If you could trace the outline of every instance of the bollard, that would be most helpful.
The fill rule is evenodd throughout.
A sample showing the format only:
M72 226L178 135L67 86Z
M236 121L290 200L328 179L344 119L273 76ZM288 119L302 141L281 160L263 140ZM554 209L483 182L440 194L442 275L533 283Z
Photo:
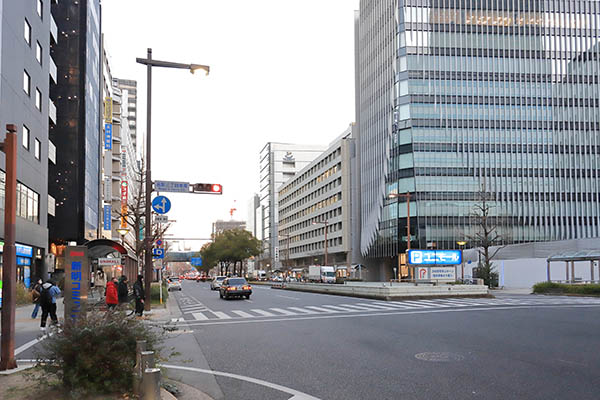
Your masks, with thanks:
M154 351L142 351L141 354L141 371L144 371L149 368L154 368L155 364L154 355Z
M142 400L160 400L161 398L160 389L161 373L160 369L156 368L146 368L143 373L142 390Z
M134 368L133 381L133 391L135 395L140 395L140 387L143 375L142 360L142 354L140 354L146 350L146 341L136 341L136 363Z

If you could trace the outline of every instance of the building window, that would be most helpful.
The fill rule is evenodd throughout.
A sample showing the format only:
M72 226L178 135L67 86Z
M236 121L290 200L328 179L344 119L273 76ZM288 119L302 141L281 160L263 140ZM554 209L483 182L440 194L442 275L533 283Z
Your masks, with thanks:
M36 58L40 65L42 64L42 47L38 41L36 44Z
M24 125L23 126L23 131L22 140L22 144L25 149L29 150L30 135L30 131L29 128Z
M37 160L40 160L41 158L41 144L40 140L36 138L34 144L34 155Z
M37 109L40 111L41 111L42 107L42 96L41 92L37 87L36 89L35 104Z
M26 42L30 47L31 45L31 26L27 20L26 18L24 21L24 38Z
M25 71L24 70L23 81L23 89L27 95L30 95L30 87L31 79L29 74Z
M25 185L18 182L17 185L17 192L16 196L17 200L16 215L18 216L36 223L39 223L39 194L29 188Z
M37 0L37 12L40 17L43 18L43 0Z

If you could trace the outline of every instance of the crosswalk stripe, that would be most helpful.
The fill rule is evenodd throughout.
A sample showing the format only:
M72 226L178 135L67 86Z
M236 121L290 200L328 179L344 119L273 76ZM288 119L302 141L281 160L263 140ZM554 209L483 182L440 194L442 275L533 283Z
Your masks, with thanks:
M298 315L294 312L290 311L279 308L270 308L270 310L280 313L284 315Z
M355 309L362 311L374 311L374 309L372 308L367 307L363 306L352 305L348 304L341 304L341 306L347 307Z
M208 320L208 317L205 315L201 313L193 313L192 316L197 320Z
M384 306L388 307L392 307L400 309L409 309L414 307L409 306L396 302L391 302L387 303L377 302L378 303L373 303L375 304Z
M462 302L458 302L447 300L440 300L445 304L451 305L453 307L467 307L471 305ZM484 305L482 304L475 304L478 305Z
M300 313L309 314L317 314L317 312L311 310L303 309L305 308L293 307L288 307L289 309L300 312Z
M249 311L251 311L255 313L259 314L263 316L275 316L275 314L273 314L267 311L259 309L253 309Z
M432 306L445 307L443 308L449 307L451 306L443 304L442 304L438 302L429 300L421 300L418 302L422 302L427 304L431 304Z
M391 310L395 309L393 307L383 306L378 305L373 303L357 303L357 305L367 307L376 309L381 310Z
M231 319L231 316L228 315L223 312L216 311L212 311L212 313L220 319Z
M331 313L333 313L340 312L335 310L330 309L326 309L321 307L313 306L305 306L305 308L309 308L320 312Z
M324 305L321 307L325 307L330 308L336 310L347 312L355 312L360 310L358 310L340 306L330 305Z
M202 307L184 308L181 309L182 312L187 313L198 311L203 311L207 310L207 308L203 306Z
M401 301L400 303L415 308L413 307L422 308L429 308L434 307L430 304L424 304L418 301Z
M232 310L231 312L241 317L246 318L250 318L254 316L252 315L240 310Z

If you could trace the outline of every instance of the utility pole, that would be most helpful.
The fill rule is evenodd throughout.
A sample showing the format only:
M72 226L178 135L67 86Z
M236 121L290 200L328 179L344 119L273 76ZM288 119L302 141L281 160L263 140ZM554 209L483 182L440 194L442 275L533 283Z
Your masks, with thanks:
M15 348L15 314L16 292L16 250L15 246L16 226L16 191L17 181L16 177L17 161L17 127L9 123L6 127L7 132L4 142L0 143L0 150L5 153L5 207L3 265L3 301L1 315L0 364L0 371L17 368L14 352Z

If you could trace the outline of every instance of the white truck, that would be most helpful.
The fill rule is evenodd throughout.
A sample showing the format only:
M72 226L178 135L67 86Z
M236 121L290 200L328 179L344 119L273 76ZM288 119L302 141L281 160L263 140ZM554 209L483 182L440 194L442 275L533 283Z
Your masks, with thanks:
M309 280L313 282L332 283L336 283L335 270L333 266L318 266L312 265L314 266L309 266L309 272L308 276Z

